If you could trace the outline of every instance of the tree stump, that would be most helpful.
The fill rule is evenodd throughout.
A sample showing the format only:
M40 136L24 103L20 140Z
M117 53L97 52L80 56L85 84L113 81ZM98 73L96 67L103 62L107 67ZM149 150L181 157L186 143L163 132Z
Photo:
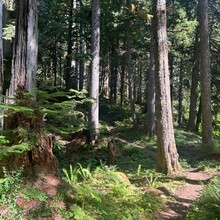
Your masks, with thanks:
M115 165L116 163L116 150L115 143L114 139L112 139L108 142L107 153L107 164L110 165Z

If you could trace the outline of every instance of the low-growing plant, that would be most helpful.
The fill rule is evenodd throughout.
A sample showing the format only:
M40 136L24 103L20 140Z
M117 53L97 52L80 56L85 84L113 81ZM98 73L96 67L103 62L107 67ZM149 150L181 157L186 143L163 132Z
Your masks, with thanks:
M21 177L23 171L23 167L15 171L11 172L7 171L5 167L3 167L4 179L1 179L0 188L0 205L1 203L0 210L0 216L4 219L6 216L8 220L17 219L21 219L25 213L23 209L17 205L17 200L20 193L21 185L22 178Z
M33 200L37 200L41 202L45 202L44 203L47 201L48 197L44 192L42 192L36 188L30 187L32 186L24 185L26 186L21 187L25 190L21 191L20 196L28 201Z
M124 173L116 171L116 167L109 167L105 165L96 168L91 174L87 179L87 173L82 175L86 177L81 180L78 179L72 190L72 196L75 202L69 209L64 210L62 215L64 219L86 219L91 220L95 219L97 220L101 219L110 220L124 220L130 219L135 220L148 219L151 215L153 213L161 207L161 204L159 198L155 198L151 196L147 193L144 193L140 190L131 184L127 177ZM76 173L72 175L80 175ZM84 168L78 168L81 169L86 169Z
M141 164L139 164L137 170L137 176L139 177L141 174Z
M91 171L90 173L89 167L87 168L83 168L81 164L78 163L79 168L75 167L74 170L71 164L70 167L69 172L64 168L63 170L64 176L65 174L64 179L67 183L71 185L75 185L76 184L78 180L82 179L83 180L87 180L92 178Z
M69 173L68 170L64 168L63 171L63 172L65 176L64 175L64 179L68 184L72 185L75 185L76 184L78 180L78 176L77 175L78 169L76 168L73 169L72 165L70 165Z
M147 184L147 185L151 187L155 187L156 184L158 179L158 176L152 173L150 173L146 176Z
M78 162L79 168L77 172L81 177L83 180L87 180L92 178L92 177L89 167L87 168L83 168L81 164L79 163Z

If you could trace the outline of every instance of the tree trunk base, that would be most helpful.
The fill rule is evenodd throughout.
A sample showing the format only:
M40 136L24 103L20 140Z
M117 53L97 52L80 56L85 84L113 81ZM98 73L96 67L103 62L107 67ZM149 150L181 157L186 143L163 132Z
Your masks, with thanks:
M40 134L39 137L38 146L34 147L32 150L24 152L25 153L19 154L13 154L1 161L0 160L0 165L6 167L7 170L14 170L18 169L23 166L24 166L24 175L28 177L29 176L33 177L37 176L39 172L43 170L44 171L49 173L58 174L58 161L57 159L52 152L53 144L52 136L50 136L46 134Z

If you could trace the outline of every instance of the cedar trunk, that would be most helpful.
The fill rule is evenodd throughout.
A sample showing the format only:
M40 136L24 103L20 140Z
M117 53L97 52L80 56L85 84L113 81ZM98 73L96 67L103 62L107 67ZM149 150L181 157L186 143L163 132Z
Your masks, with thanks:
M13 112L8 111L8 115L6 123L7 128L13 130L14 136L12 146L24 142L30 143L29 144L30 149L21 154L14 154L0 162L7 165L8 167L13 169L23 164L24 164L28 171L34 171L33 168L40 167L40 169L44 169L49 172L57 173L57 160L52 152L53 142L52 137L43 133L44 123L44 114L36 106L34 96L30 99L22 93L19 93L17 90L32 92L32 90L35 86L37 59L37 50L38 46L37 35L37 0L22 0L24 1L16 0L16 24L14 44L13 52L12 71L11 82L9 92L10 97L16 97L19 101L19 105L27 107L31 107L33 111L31 115L23 111ZM25 135L20 135L21 128Z
M156 78L155 76L156 88L156 123L157 145L157 171L167 174L171 174L176 171L180 168L176 146L174 135L172 116L171 108L170 87L169 75L168 60L168 47L167 42L166 19L166 0L154 0L154 5L155 24L154 39L156 40L155 61L155 70Z
M14 42L13 54L12 69L12 73L9 91L9 97L14 97L15 93L17 89L25 90L31 93L35 85L36 73L37 61L36 63L37 57L37 51L38 47L37 36L37 0L26 0L22 1L16 0L16 30Z

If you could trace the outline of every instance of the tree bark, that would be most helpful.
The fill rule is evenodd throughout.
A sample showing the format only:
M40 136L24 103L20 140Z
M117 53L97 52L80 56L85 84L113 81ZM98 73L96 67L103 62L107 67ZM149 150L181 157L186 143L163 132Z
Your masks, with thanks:
M79 63L79 89L80 91L84 89L84 80L85 64L84 57L81 57ZM79 42L80 44L79 49L81 54L86 54L86 43L85 43L83 38L81 36ZM80 36L83 35L84 35L84 26L81 18L80 25ZM80 6L82 6L82 4L80 1ZM82 12L81 15L82 16L83 16Z
M155 133L155 48L155 42L153 34L154 23L156 23L153 20L155 19L152 19L152 35L151 39L150 48L150 63L148 75L148 79L147 96L147 123L146 130L147 128L147 133L149 136L153 136Z
M0 98L0 102L3 102L3 97L1 95L3 95L3 49L2 32L2 21L3 5L2 0L0 0ZM4 110L0 108L0 131L3 130L3 115Z
M22 89L31 92L35 85L37 61L37 51L38 47L37 36L37 0L26 0L22 1L16 0L16 28L15 35L13 52L12 71L11 81L9 91L9 97L14 97L15 93L17 89Z
M90 97L94 99L91 105L90 114L90 141L92 144L98 139L99 129L98 125L99 123L99 73L100 57L99 52L100 54L100 0L93 0L92 3L92 43L91 41L92 49L92 68L90 86Z
M171 108L170 87L169 75L168 60L167 30L166 29L166 0L153 0L153 9L155 17L155 25L154 38L156 41L155 71L156 77L155 76L156 88L156 123L157 145L157 171L166 174L171 174L180 169L180 165L178 159L178 155L174 135L173 124Z
M109 59L107 55L105 59L103 59L102 64L102 69L101 74L102 72L101 79L101 94L104 99L108 100L109 98L109 63L108 65L109 61Z
M131 61L132 63L131 56L131 45L130 36L131 22L129 17L130 15L130 6L131 8L130 0L127 0L127 9L128 7L127 13L128 17L126 23L126 35L125 33L126 41L126 60L127 70L128 78L129 94L130 108L132 117L133 127L136 127L137 125L137 119L135 109L135 105L133 89L132 76L132 72Z
M142 68L142 63L143 62L139 61L138 66L138 82L137 97L137 103L140 105L142 105L142 83L143 79Z
M123 54L122 58L121 73L120 82L121 80L120 85L120 106L123 107L124 103L124 98L125 82L125 55Z
M24 1L16 0L16 24L13 54L12 71L11 82L9 90L10 97L15 97L21 101L26 101L19 103L20 105L29 106L34 109L31 115L22 111L9 113L7 119L6 127L13 130L15 137L12 145L24 142L31 142L30 150L25 151L21 154L16 153L6 158L6 164L11 165L10 162L13 161L12 165L18 166L25 165L27 169L36 172L33 168L37 166L49 172L57 173L58 171L57 160L52 151L53 143L53 138L44 133L44 114L35 104L35 100L30 100L24 96L19 94L16 90L28 91L29 93L35 86L37 58L37 50L38 46L37 35L37 0L22 0ZM20 128L24 130L25 138L19 132Z
M193 63L192 76L191 88L190 97L190 106L189 117L188 121L187 130L192 131L196 131L196 111L198 100L198 91L199 73L199 42L198 31L197 29L196 33L194 49Z
M202 117L202 109L201 96L200 96L199 100L199 104L198 111L196 117L196 124L195 131L198 132L199 132L199 130L202 118L201 115Z
M53 67L54 77L54 81L53 85L56 86L57 86L57 41L55 36L54 48L53 61Z
M199 16L198 17L200 29L199 28L200 38L200 53L201 63L200 67L201 77L201 88L202 120L202 143L208 147L210 149L213 145L212 122L211 100L211 80L210 59L209 38L208 12L208 7L207 0L199 0L198 3Z
M67 50L66 63L65 78L65 83L66 89L67 91L71 89L72 87L73 82L72 78L74 69L73 70L72 61L73 41L73 14L74 4L74 0L70 0L69 5L69 16L68 33L68 43Z
M181 56L180 65L179 81L178 99L178 125L180 128L183 118L183 103L182 105L183 99L183 59Z

